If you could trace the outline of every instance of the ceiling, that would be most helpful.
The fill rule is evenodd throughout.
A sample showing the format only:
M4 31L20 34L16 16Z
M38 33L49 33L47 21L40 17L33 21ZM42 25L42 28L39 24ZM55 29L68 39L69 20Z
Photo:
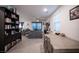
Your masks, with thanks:
M55 10L60 6L56 5L15 5L12 7L15 7L19 13L24 15L27 16L39 18L43 18L47 17L53 13L55 12ZM44 12L43 9L46 8L48 9L48 12Z

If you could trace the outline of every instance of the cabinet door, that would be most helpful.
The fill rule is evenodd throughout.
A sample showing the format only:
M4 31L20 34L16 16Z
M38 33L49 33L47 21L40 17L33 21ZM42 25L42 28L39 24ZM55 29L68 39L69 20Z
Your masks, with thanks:
M4 11L0 10L0 50L1 52L4 48Z

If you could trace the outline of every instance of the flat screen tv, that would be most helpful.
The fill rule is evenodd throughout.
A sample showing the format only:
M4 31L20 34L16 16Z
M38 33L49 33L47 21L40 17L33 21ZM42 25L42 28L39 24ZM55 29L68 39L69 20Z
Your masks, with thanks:
M70 20L72 20L79 19L79 5L75 7L70 10Z

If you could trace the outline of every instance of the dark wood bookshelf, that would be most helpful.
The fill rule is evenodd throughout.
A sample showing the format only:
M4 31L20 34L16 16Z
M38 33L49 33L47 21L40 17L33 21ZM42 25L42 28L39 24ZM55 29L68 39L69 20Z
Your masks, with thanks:
M20 41L21 41L21 32L19 30L19 15L17 13L13 12L8 9L4 7L0 7L0 52L6 52Z

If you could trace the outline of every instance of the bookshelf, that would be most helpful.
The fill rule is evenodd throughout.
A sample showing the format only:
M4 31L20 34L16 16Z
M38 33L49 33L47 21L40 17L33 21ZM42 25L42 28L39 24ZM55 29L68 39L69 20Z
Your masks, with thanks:
M19 15L17 13L13 12L8 9L4 7L0 7L0 52L6 52L20 41L21 41L21 32L19 30Z

